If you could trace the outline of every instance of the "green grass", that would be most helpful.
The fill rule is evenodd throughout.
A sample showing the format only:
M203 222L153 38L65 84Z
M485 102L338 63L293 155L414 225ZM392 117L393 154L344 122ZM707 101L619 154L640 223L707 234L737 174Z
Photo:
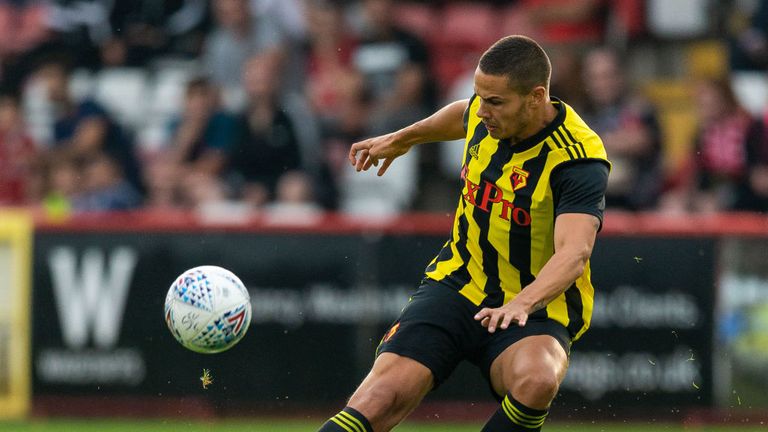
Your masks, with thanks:
M275 421L255 420L251 421L239 420L235 421L189 422L174 420L137 421L129 420L59 420L47 421L41 420L21 423L8 423L0 422L0 432L173 432L177 431L188 432L313 432L319 427L319 422ZM692 426L686 427L668 424L634 424L608 423L601 425L588 425L553 423L545 426L545 432L646 432L650 431L683 432L755 432L768 430L766 425L752 427L742 426ZM482 425L468 424L454 424L420 423L411 422L394 429L398 432L478 432Z

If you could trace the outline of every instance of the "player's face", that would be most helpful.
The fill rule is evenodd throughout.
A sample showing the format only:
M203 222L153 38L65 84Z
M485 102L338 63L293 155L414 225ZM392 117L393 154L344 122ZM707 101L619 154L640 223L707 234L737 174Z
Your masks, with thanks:
M495 139L504 139L509 138L513 141L518 141L526 137L526 131L530 128L532 117L531 111L529 107L531 103L531 95L522 95L515 91L510 85L508 78L504 76L485 74L477 68L474 76L475 92L480 99L480 103L476 115L480 117L488 131L489 135Z

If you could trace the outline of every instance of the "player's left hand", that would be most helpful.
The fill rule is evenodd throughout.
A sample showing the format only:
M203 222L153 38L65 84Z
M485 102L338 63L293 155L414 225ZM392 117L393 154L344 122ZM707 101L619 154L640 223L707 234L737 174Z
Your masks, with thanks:
M479 321L483 327L486 327L489 333L494 333L497 328L504 330L508 328L510 324L515 323L521 327L525 326L528 316L527 308L513 300L508 303L498 308L484 308L474 316L475 320Z

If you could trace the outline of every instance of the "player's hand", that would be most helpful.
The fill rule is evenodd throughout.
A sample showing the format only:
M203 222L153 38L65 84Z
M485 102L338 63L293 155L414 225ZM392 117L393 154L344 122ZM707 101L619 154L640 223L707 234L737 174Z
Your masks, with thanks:
M377 173L378 176L383 175L391 164L394 159L404 154L410 149L410 145L397 139L396 133L388 134L372 138L353 144L350 150L348 158L351 164L355 167L357 171L366 171L372 166L378 166L380 160L383 160L382 164Z
M479 321L483 327L486 327L489 333L494 333L497 328L503 330L507 329L513 322L521 327L525 326L528 318L528 313L527 308L517 303L514 300L501 307L497 308L484 308L474 316L475 320Z

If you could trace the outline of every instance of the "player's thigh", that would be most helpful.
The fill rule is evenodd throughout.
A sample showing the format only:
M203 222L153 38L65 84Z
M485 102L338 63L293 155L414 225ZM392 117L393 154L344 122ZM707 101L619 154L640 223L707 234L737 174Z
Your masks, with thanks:
M434 384L432 371L419 362L410 358L386 352L380 354L375 361L371 370L350 399L349 406L356 409L365 415L373 417L380 415L391 415L401 411L405 414L415 407L432 388Z
M551 381L554 385L559 385L565 377L568 365L568 355L562 345L554 336L544 334L525 337L506 348L492 363L490 369L490 380L494 391L499 395L503 395L512 389L522 381L528 379L539 379L545 382Z
M416 292L397 320L382 339L377 351L381 355L388 353L394 354L414 360L431 371L433 380L433 388L439 387L452 373L461 360L471 352L478 339L488 334L473 318L477 311L477 307L459 293L436 282L425 281Z

